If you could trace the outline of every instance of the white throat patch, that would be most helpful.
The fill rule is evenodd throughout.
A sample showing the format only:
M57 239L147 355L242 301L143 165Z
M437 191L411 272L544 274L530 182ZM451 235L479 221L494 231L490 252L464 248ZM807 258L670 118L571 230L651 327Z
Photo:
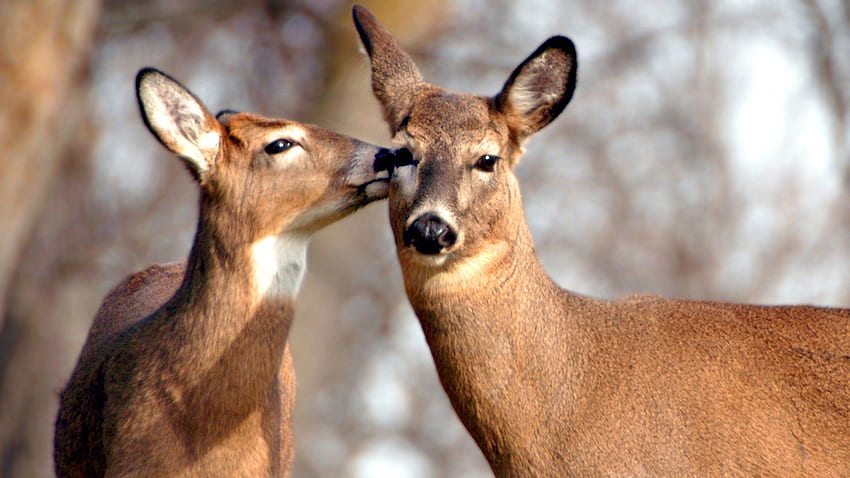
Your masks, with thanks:
M292 236L268 236L255 242L252 246L253 276L255 292L258 299L273 298L295 298L300 288L306 268L306 254L309 238L300 235Z
M500 242L491 246L474 256L462 258L453 263L447 268L433 272L428 272L423 276L417 279L419 283L419 288L430 293L440 292L445 293L468 293L469 288L473 287L482 282L486 282L490 276L489 271L501 257L508 253L508 243Z

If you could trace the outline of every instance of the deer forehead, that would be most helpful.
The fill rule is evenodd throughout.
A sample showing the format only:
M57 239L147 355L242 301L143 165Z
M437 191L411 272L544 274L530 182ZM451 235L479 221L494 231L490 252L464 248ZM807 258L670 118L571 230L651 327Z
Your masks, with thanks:
M508 137L508 129L499 116L493 114L487 98L470 95L439 94L425 97L415 104L396 142L414 148L429 150L439 148L457 155L480 154L498 154Z
M407 130L414 132L420 132L427 135L441 132L456 133L462 131L470 132L485 129L491 121L489 107L486 99L479 96L444 93L424 95L414 103L407 121Z

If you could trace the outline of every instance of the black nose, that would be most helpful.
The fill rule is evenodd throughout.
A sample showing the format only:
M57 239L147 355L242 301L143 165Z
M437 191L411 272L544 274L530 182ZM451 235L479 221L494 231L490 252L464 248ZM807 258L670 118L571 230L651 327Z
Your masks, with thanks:
M415 165L419 162L414 159L412 152L406 148L400 148L394 151L395 159L395 167L401 167L411 165Z
M386 171L391 175L394 169L395 157L394 152L386 148L380 148L375 155L373 165L373 169L375 173Z
M404 232L403 237L405 246L413 246L419 253L431 255L437 254L444 249L452 246L455 242L457 238L457 234L450 226L437 215L430 213L426 213L416 219Z

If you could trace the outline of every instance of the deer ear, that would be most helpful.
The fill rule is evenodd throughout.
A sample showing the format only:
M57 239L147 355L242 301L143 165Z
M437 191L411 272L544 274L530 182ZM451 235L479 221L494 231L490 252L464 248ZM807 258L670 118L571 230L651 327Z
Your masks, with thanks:
M230 121L233 116L239 114L237 110L226 109L222 110L216 114L216 119L218 122L226 127Z
M219 152L222 132L221 126L196 97L173 78L153 68L146 68L139 71L136 78L137 99L144 122L156 138L165 146L183 160L197 181L203 183Z
M354 5L352 12L354 24L371 61L373 92L383 108L384 118L390 126L392 135L396 132L411 107L416 89L423 84L421 74L411 58L401 48L397 42L377 20L371 12L361 5Z
M522 140L535 133L553 121L564 109L571 99L576 85L577 57L575 47L571 40L562 36L555 36L547 40L514 70L496 98L496 108L506 114Z

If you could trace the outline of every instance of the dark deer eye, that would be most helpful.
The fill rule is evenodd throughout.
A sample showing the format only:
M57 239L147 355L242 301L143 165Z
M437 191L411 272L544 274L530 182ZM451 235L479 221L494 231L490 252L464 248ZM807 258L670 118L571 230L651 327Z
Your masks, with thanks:
M268 144L265 148L265 153L272 155L279 154L293 146L293 142L283 139L278 139Z
M480 157L475 165L476 168L482 171L489 172L493 171L496 163L500 158L499 156L486 154Z

